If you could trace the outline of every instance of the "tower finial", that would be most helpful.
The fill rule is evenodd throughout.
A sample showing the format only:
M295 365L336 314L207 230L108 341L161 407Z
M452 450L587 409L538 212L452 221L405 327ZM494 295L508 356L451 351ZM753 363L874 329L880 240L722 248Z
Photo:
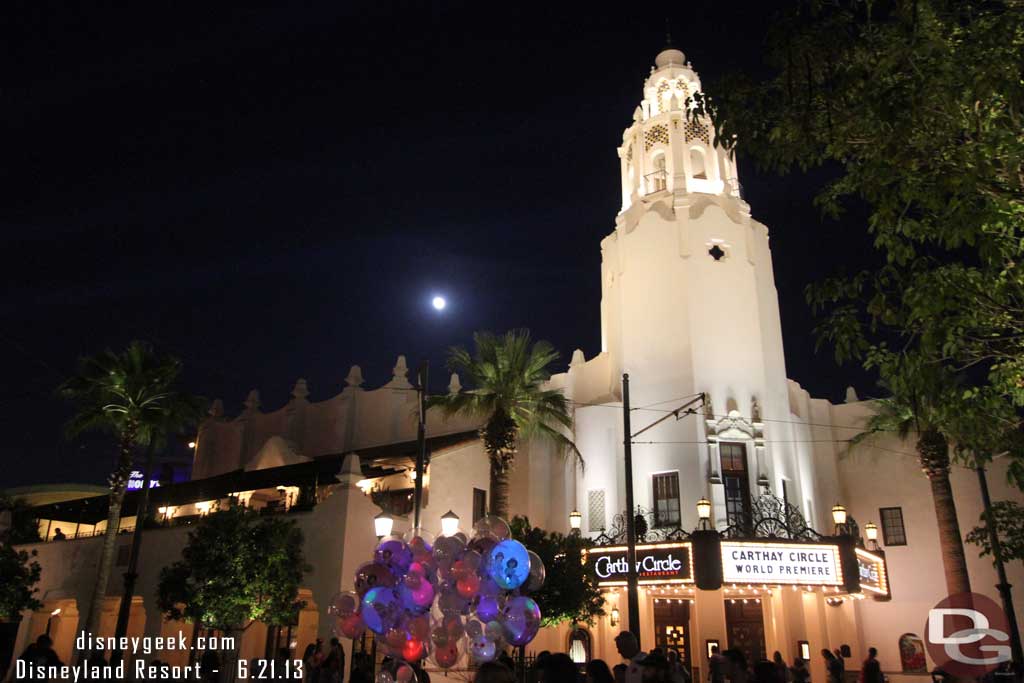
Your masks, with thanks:
M665 22L665 34L666 38L665 47L670 49L673 45L671 34L670 18L666 15Z

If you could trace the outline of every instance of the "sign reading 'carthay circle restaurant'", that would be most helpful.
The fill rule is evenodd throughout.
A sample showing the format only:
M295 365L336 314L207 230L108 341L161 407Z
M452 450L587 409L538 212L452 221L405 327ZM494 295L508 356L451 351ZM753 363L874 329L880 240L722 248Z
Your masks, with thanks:
M636 560L639 584L685 583L693 580L692 549L690 543L663 543L655 545L636 545ZM598 586L626 585L628 574L627 550L625 545L590 549L587 553L587 564L598 580Z
M723 580L728 583L758 583L820 585L839 585L843 583L843 578L838 546L830 544L800 544L737 542L722 542Z

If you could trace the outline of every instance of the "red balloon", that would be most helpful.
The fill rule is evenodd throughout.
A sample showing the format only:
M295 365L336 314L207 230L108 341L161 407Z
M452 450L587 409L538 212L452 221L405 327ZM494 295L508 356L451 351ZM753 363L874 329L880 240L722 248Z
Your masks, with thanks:
M409 637L405 642L401 650L403 659L410 662L416 662L421 660L425 654L425 644L423 640L413 637Z
M336 618L336 633L346 638L355 639L361 636L365 630L365 624L360 614L356 613L343 617Z
M456 584L456 590L461 597L468 599L475 597L479 591L481 582L479 577L476 574L468 573L458 580Z

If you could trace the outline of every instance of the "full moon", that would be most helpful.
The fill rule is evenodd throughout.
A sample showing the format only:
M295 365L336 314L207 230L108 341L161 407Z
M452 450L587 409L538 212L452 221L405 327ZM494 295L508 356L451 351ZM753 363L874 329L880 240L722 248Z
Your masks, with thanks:
M439 311L443 310L446 306L446 301L444 297L440 296L435 296L432 300L432 305L435 309Z

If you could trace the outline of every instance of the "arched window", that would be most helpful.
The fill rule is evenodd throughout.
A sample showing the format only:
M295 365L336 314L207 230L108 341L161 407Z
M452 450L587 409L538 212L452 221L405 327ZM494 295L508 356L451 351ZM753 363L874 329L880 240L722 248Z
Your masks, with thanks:
M583 664L589 661L591 657L591 637L589 632L585 629L581 628L576 628L570 634L568 644L568 653L575 664Z
M658 152L653 158L653 166L654 170L649 176L648 193L663 191L667 188L666 158L664 154Z
M692 177L696 179L707 179L707 175L704 151L698 147L693 147L690 151L690 159L691 163Z
M898 642L902 671L909 673L923 673L927 672L927 665L924 645L922 640L917 634L911 633L906 633L901 635Z

